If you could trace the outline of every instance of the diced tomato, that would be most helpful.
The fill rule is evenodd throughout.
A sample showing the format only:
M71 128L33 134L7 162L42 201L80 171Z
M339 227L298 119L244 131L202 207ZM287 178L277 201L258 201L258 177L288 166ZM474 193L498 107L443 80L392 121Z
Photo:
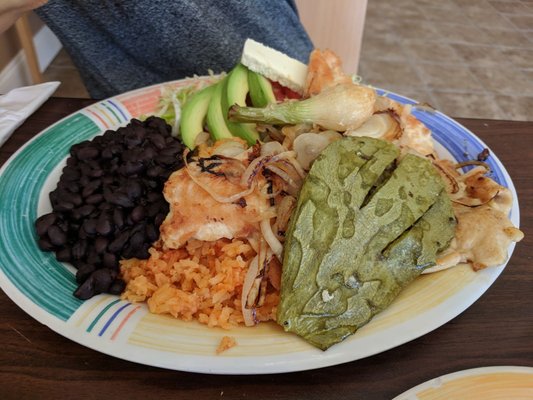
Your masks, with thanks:
M271 81L272 87L275 97L278 102L283 101L287 99L300 99L302 96L299 94L288 88L283 86L277 82L273 81Z

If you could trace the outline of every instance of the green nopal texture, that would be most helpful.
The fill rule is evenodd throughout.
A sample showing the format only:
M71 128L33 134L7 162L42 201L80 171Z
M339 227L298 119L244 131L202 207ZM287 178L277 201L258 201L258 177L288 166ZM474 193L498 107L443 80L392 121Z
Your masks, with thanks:
M454 234L455 220L452 207L440 176L428 160L408 154L396 165L395 161L400 153L395 146L385 141L364 137L347 137L328 146L315 161L302 187L296 209L292 215L284 248L281 299L278 309L278 322L288 331L298 334L315 346L324 350L352 334L390 304L403 288L411 282L426 268L436 264L436 254L447 247Z

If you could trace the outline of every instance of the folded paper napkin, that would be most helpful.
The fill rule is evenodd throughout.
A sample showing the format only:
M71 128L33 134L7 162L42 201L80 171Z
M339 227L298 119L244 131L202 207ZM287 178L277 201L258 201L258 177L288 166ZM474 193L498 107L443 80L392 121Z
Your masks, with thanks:
M5 142L16 129L55 92L60 83L55 81L36 85L18 88L12 90L6 94L0 96L0 147Z

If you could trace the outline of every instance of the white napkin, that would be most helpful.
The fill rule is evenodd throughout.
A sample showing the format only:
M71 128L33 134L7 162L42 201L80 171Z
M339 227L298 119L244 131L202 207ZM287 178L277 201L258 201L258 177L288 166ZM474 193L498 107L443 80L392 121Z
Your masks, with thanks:
M36 85L23 87L14 89L4 95L0 96L0 147L4 143L17 128L37 109L52 95L61 83L55 81Z

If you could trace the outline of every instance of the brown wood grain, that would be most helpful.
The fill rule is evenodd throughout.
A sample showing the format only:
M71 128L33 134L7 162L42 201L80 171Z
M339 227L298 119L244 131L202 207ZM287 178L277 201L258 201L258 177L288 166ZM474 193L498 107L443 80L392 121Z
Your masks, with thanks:
M495 365L533 366L533 167L533 122L519 122L461 119L462 123L484 140L505 165L515 184L520 202L521 228L527 236L517 247L506 269L483 296L459 316L431 333L391 350L358 361L316 370L285 374L250 376L221 376L196 374L165 370L124 361L88 349L57 334L25 313L0 291L0 399L99 399L103 398L152 399L230 399L234 398L277 399L390 399L408 389L431 378L464 369ZM91 104L90 100L57 99L48 100L0 149L0 164L4 163L11 154L34 135L52 123L84 106Z

